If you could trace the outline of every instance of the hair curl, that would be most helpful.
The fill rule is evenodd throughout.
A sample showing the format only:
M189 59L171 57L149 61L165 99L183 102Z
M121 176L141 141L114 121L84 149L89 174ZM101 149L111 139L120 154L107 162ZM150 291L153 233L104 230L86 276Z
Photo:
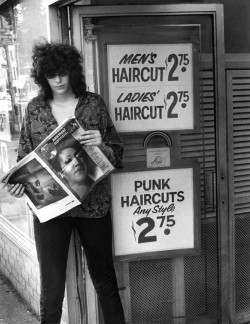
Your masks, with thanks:
M48 43L47 41L45 42L36 43L33 48L32 59L33 60L31 72L31 76L36 84L40 87L40 94L43 96L44 100L53 99L53 95L45 75L57 73L63 70L67 70L69 73L69 81L71 85L73 93L78 97L83 95L86 90L86 85L82 65L82 57L79 51L74 47L70 45L62 43Z

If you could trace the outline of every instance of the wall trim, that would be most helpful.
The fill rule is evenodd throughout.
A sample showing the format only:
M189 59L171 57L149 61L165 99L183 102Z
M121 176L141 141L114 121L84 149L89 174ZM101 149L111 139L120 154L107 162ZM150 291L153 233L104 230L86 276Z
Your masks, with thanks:
M226 54L225 57L226 69L245 69L250 68L250 54L246 53L240 54L242 53L234 53L230 54Z
M12 4L15 0L1 0L3 1L0 0L0 9L3 9L8 6Z
M36 248L35 247L35 242L4 217L4 216L0 214L0 232L11 240L16 246L30 257L35 261L39 262L37 260Z

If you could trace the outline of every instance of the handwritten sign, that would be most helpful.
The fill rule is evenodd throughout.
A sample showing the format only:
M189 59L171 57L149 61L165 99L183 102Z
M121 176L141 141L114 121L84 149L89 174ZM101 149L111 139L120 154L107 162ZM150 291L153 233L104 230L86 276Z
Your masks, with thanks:
M147 168L151 168L168 167L170 166L170 148L168 147L159 147L155 148L147 148L146 150L147 164Z
M149 131L157 129L168 130L190 130L194 129L194 114L193 83L193 46L190 42L181 44L143 44L107 45L108 65L109 97L110 113L117 129L120 132Z
M195 245L194 223L195 223L194 182L194 168L189 168L169 169L163 170L141 171L113 174L111 178L114 239L114 248L115 256L133 255L152 252L180 250L183 249L193 249Z

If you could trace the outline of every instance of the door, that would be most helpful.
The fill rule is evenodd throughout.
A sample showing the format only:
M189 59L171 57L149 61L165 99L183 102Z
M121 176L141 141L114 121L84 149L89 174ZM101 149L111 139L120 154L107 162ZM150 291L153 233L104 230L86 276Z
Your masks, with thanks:
M250 189L250 170L249 166L250 156L249 140L250 136L250 69L227 70L227 89L228 111L228 132L229 154L231 166L231 182L230 191L232 235L233 275L235 286L234 306L235 308L235 323L244 323L249 322L250 318L249 295L249 267L250 263L249 254L249 227L250 199L249 195Z
M113 118L124 144L124 164L127 170L132 172L138 168L146 168L146 151L143 144L146 136L153 130L166 132L172 140L171 155L171 167L187 163L197 163L199 167L200 182L198 192L200 204L198 214L199 222L195 225L199 227L200 239L200 252L192 255L184 252L160 257L135 258L125 261L116 261L116 267L119 285L127 322L136 324L143 323L229 323L231 306L227 300L231 292L229 283L228 232L227 154L226 147L225 90L223 84L223 25L217 26L218 21L223 22L222 6L218 5L180 5L172 6L138 6L94 7L78 8L74 10L74 44L82 49L85 57L86 79L89 91L97 91L103 96L112 116L112 93L109 80L110 49L114 48L118 49L131 48L135 49L149 48L151 53L152 49L167 45L174 48L179 44L192 44L192 48L196 51L194 65L192 102L194 127L183 127L177 121L181 113L176 111L174 98L168 98L168 115L178 125L173 129L163 124L144 128L138 122L138 129L132 127L127 133ZM168 57L168 71L172 78L177 78L177 73L185 64L179 60L185 58L184 53L178 53L176 62ZM161 145L161 138L155 138L154 146ZM184 103L177 95L177 102ZM128 121L134 117L126 117ZM135 87L134 94L138 92Z

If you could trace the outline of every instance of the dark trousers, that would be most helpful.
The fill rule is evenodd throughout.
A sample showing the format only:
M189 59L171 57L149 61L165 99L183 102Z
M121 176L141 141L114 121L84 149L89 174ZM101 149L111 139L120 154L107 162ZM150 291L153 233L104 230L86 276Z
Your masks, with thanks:
M41 319L41 324L60 323L65 287L67 257L72 230L75 228L78 233L85 252L87 262L90 275L97 293L102 308L105 324L125 324L122 306L117 286L117 282L112 257L112 232L110 214L108 213L104 218L82 218L60 217L41 224L38 219L34 216L34 227L36 246L40 269L41 287L40 307Z

